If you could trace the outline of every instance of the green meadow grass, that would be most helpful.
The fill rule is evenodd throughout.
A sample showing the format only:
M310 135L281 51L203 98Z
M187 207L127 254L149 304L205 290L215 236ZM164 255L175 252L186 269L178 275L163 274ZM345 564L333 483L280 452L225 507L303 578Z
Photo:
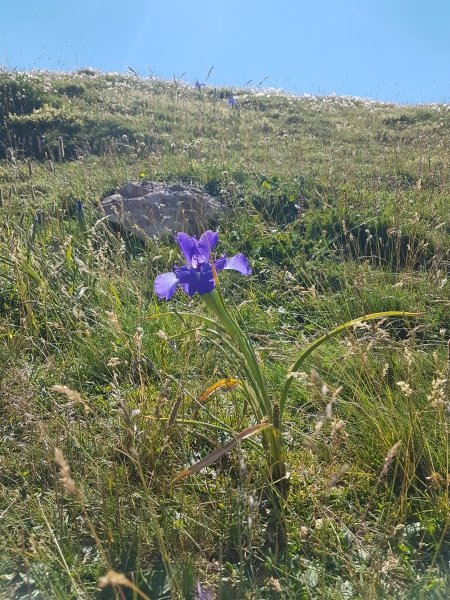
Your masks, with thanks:
M86 70L69 74L0 72L0 597L21 599L136 598L204 598L292 598L446 598L450 588L449 422L450 254L450 105L401 106L340 97L296 97L263 90L203 88ZM422 312L419 318L370 323L330 341L309 358L288 395L285 440L291 483L287 517L289 552L281 559L275 555L270 534L264 463L256 445L246 441L204 471L171 487L178 473L230 439L220 430L177 422L199 418L211 425L216 417L236 432L252 424L240 388L212 396L200 410L198 396L218 379L243 375L217 342L201 334L195 314L205 314L202 301L179 293L170 303L158 301L151 290L156 274L170 270L179 255L171 236L141 244L111 232L97 211L98 201L126 181L140 179L192 183L223 199L228 208L218 222L221 252L247 254L253 269L252 277L221 275L222 292L252 339L273 396L279 395L285 376L305 345L334 326L364 314L389 310ZM109 571L120 573L125 579L100 580ZM192 313L192 317L164 314L167 310ZM84 202L83 216L76 212L76 200ZM227 104L231 95L239 99L239 108ZM55 463L55 447L63 453Z

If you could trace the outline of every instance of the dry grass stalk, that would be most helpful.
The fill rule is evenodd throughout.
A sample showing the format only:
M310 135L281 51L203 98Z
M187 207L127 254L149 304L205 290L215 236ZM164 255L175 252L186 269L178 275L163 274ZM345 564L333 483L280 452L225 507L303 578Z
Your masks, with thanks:
M112 311L105 311L105 316L109 319L110 323L115 330L118 334L123 334L123 331L116 313Z
M105 576L100 577L98 584L99 588L103 589L109 586L120 587L120 586L129 588L144 600L152 600L143 592L123 574L117 572L113 570L109 570Z
M183 396L180 395L175 402L170 413L168 421L168 426L172 426L175 422L177 418L180 406L181 406L183 400Z
M351 466L348 464L344 464L341 468L330 477L327 483L326 487L331 489L332 488L336 486L342 479L346 473L350 470Z

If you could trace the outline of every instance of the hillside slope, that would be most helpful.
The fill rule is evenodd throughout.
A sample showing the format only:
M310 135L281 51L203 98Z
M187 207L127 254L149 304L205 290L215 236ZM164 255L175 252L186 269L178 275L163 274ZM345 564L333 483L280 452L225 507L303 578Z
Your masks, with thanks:
M123 573L151 598L188 597L209 593L225 598L446 598L449 584L450 520L448 460L450 297L450 105L402 106L341 97L297 97L264 90L207 88L83 70L75 73L0 72L0 481L0 593L5 598L55 598L126 597L117 585L98 591L98 580L110 569ZM365 314L391 310L420 312L421 316L361 325L327 343L309 357L288 398L284 439L291 484L287 521L289 547L280 559L270 535L264 464L256 444L244 443L218 462L176 486L170 485L180 471L229 439L229 434L254 424L241 388L216 394L201 408L196 400L216 380L243 375L234 357L190 315L207 315L202 299L178 293L170 303L158 301L152 291L155 276L171 269L180 256L170 236L144 245L110 231L98 212L98 201L125 182L143 179L197 184L229 206L219 221L220 253L245 253L253 269L251 278L221 274L222 291L254 344L271 396L278 398L284 376L307 343L338 324Z

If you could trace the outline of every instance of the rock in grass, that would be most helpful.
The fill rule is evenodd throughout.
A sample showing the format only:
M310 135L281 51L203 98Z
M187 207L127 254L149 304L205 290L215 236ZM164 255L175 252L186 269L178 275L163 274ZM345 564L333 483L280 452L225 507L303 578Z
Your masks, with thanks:
M209 227L223 211L223 207L218 200L199 188L189 185L172 185L159 182L145 181L139 183L129 182L122 186L117 192L101 201L101 208L110 223L115 227L135 236L144 241L148 238L158 236L165 233L175 233L182 230L192 235L197 235Z

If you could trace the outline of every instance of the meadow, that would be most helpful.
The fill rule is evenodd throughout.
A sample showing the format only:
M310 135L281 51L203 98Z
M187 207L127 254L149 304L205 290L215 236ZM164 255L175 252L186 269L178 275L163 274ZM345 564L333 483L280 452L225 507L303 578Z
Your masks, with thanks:
M275 90L202 87L84 69L71 73L0 71L0 597L6 600L107 598L196 599L445 599L450 590L449 414L450 410L450 105L405 106L344 97L297 97ZM295 374L286 401L282 434L290 491L285 510L285 545L281 549L273 533L274 510L260 435L243 440L206 469L172 484L181 472L256 423L242 386L220 388L203 403L198 400L218 379L247 378L238 359L201 319L212 317L201 297L178 293L168 302L155 297L153 281L180 261L180 251L171 235L142 242L110 230L98 209L99 200L127 181L141 180L195 184L222 200L226 209L213 228L219 232L217 255L244 253L253 271L247 278L231 272L220 273L220 291L251 345L270 398L277 402L287 375L306 346L338 325L367 314L389 311L421 313L356 323L312 352Z

